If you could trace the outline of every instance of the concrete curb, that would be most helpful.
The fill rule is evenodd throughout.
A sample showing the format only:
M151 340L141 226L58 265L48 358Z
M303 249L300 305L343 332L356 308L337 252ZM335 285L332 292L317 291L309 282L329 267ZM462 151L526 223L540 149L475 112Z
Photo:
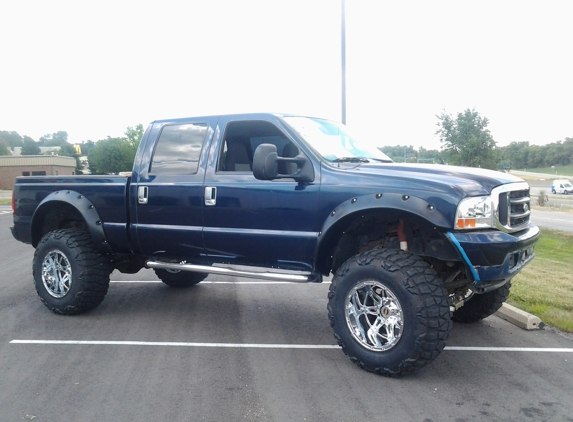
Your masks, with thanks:
M526 330L537 330L542 329L544 325L540 318L519 309L511 305L504 303L500 309L495 313L495 315L517 326Z

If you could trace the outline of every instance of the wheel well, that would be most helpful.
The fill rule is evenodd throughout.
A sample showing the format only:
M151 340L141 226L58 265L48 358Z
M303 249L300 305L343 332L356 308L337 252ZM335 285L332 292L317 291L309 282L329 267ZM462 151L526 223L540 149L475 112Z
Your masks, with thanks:
M446 283L455 282L461 284L467 284L468 278L464 267L457 251L440 230L426 220L415 214L400 210L390 210L372 209L350 214L341 219L328 230L321 242L317 256L316 270L323 274L333 273L347 260L357 254L368 250L379 249L401 249L400 241L405 239L408 251L423 258L434 267L439 275Z
M36 246L44 235L54 230L68 228L87 228L86 222L83 216L77 208L66 202L58 201L53 201L43 205L41 209L35 214L32 229L32 243L34 247Z
M88 231L97 247L100 252L108 255L113 253L107 241L102 221L93 203L79 192L71 191L56 191L47 196L39 206L34 214L31 228L32 240L32 245L36 247L44 235L54 230L66 228L84 229Z

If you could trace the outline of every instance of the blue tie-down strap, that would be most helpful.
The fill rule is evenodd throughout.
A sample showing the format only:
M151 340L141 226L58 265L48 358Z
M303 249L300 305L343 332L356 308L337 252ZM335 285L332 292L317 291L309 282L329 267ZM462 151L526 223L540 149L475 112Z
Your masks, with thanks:
M477 271L471 262L465 251L459 242L451 232L447 232L446 234L452 242L457 248L462 256L464 260L467 264L474 278L474 283L478 283L480 281L480 277Z

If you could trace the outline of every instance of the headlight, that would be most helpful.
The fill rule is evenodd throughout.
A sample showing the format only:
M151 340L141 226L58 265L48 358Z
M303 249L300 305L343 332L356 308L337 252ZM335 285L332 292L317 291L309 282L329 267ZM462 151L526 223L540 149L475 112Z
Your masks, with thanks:
M456 214L455 225L455 229L468 229L489 228L494 227L493 216L494 216L493 203L490 196L484 196L480 197L472 197L463 199L458 206Z

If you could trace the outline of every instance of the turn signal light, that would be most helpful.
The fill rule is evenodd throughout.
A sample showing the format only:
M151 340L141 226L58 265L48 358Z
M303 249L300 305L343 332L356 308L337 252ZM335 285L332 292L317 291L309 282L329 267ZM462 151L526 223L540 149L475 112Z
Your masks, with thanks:
M472 218L461 218L457 220L457 226L460 228L475 228L476 226L476 219Z

